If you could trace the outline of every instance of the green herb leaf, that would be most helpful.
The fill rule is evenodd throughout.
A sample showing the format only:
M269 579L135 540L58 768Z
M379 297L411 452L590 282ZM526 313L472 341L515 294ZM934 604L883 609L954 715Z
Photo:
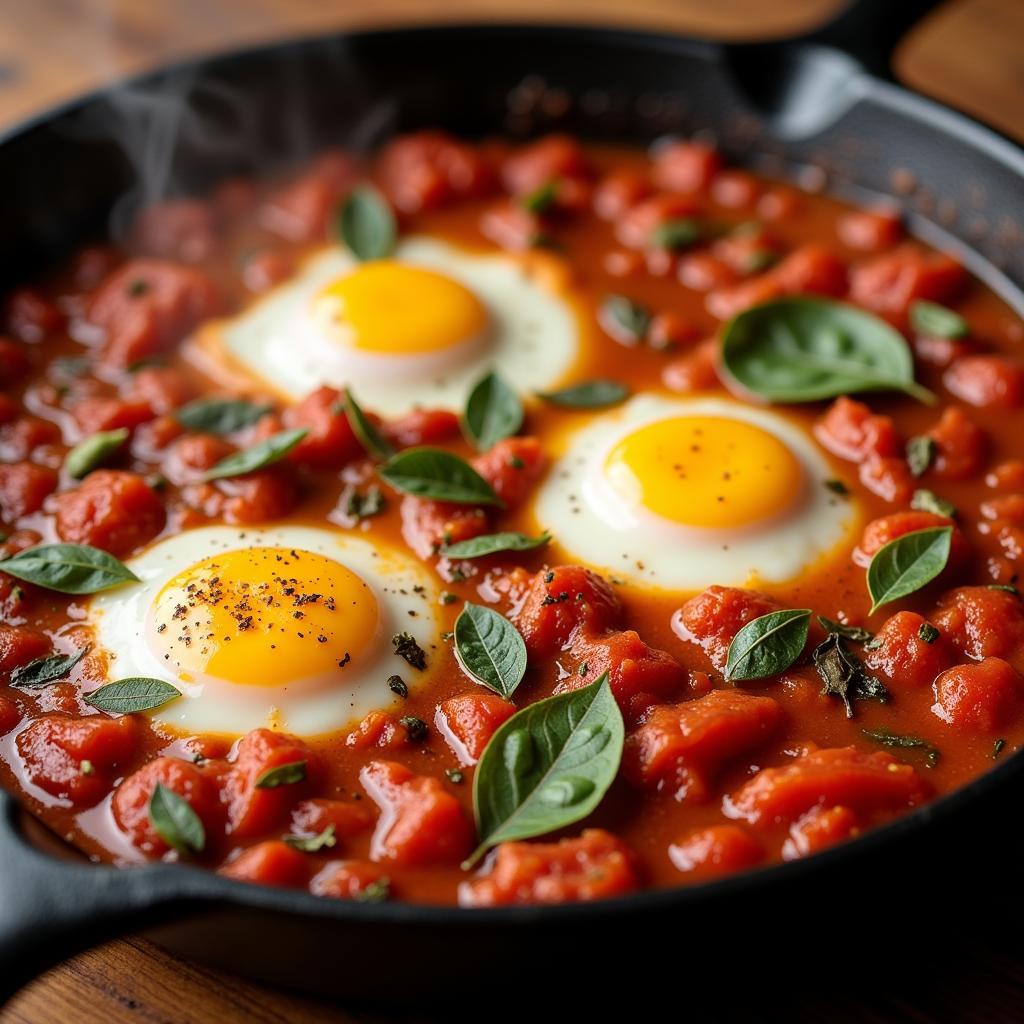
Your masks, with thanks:
M288 845L301 852L310 853L316 853L328 848L333 848L336 844L336 828L333 824L327 826L323 831L316 835L310 836L304 836L291 834L283 836L283 841Z
M510 698L524 677L527 665L527 651L521 635L508 619L490 608L467 602L457 620L454 628L456 657L463 670L472 678L506 699Z
M138 578L128 567L106 552L92 546L72 544L53 544L28 549L0 561L0 571L50 590L72 594L91 594L129 582L138 582Z
M407 632L403 632L392 636L392 644L396 655L400 657L413 667L419 670L425 670L427 663L426 654L412 635Z
M120 714L127 714L156 709L180 697L181 693L177 688L160 679L143 677L131 677L106 684L85 696L84 702L103 711Z
M947 500L940 497L930 490L924 489L919 489L914 492L911 501L911 508L916 510L925 511L951 519L957 516L957 507Z
M913 476L920 477L931 467L938 453L938 445L934 438L926 435L918 435L910 439L906 445L906 460Z
M969 323L957 313L939 304L924 300L917 300L911 303L909 310L910 323L917 332L934 337L953 339L959 339L970 335Z
M823 629L828 633L837 635L845 639L860 643L866 643L872 640L872 633L863 627L849 625L818 615L817 620Z
M228 435L252 425L274 408L268 403L255 403L245 400L213 397L192 401L176 411L173 415L181 425L191 430L218 435Z
M538 397L552 404L563 407L585 409L606 407L619 404L631 394L626 386L616 381L598 379L550 392L539 392Z
M475 505L501 505L502 503L491 487L468 463L445 450L427 447L404 450L390 459L379 470L380 477L397 490L423 498Z
M98 432L80 442L67 453L64 463L64 469L73 479L81 479L95 469L102 465L113 455L122 448L129 436L129 431L125 428Z
M624 741L624 723L605 673L591 685L531 704L508 719L491 738L478 763L474 780L474 805L480 844L463 867L471 866L489 848L501 842L531 838L570 825L591 813L598 805L617 774Z
M205 831L202 821L187 801L175 792L161 783L157 783L151 796L148 807L149 820L158 834L173 848L181 853L202 852L206 841Z
M208 481L247 474L274 464L286 456L309 433L307 428L282 430L250 447L227 456L204 474L203 479Z
M532 537L516 532L502 532L480 536L441 547L440 554L453 559L471 559L485 556L504 551L523 551L535 549L548 543L552 537L546 531L537 537Z
M399 718L399 723L407 729L409 740L414 743L419 743L425 741L429 733L429 728L426 722L422 719L416 716L403 716Z
M693 218L676 218L661 223L652 231L649 240L652 247L673 250L679 250L687 248L699 240L703 234L701 224Z
M52 655L36 659L24 665L16 667L11 673L9 682L12 686L24 688L37 688L67 677L72 669L79 663L88 651L88 647L84 647L69 655Z
M296 784L305 781L307 773L307 763L304 759L279 765L267 769L258 776L255 782L255 788L262 789L274 789L282 786Z
M364 494L354 489L350 494L346 506L347 515L360 520L372 517L381 513L385 507L386 503L380 488L375 485L371 485Z
M907 734L896 734L887 729L880 728L872 730L865 729L861 732L869 739L884 746L892 748L919 749L925 754L928 767L936 767L941 755L939 749L929 742L916 736Z
M848 719L853 717L852 699L872 699L884 702L888 700L888 691L878 679L867 674L861 662L850 652L841 636L836 633L830 633L826 640L815 649L812 656L815 667L823 682L822 695L838 696L843 701Z
M721 356L726 373L745 390L773 402L806 402L864 391L899 390L930 404L935 396L914 381L912 357L903 336L886 322L854 306L821 298L800 297L770 301L741 312L724 327Z
M407 698L409 695L408 687L402 677L396 674L394 674L388 677L387 682L388 688L395 694L403 699Z
M824 486L831 492L841 497L848 497L851 493L849 488L843 480L833 478L824 480Z
M789 667L801 655L807 640L811 613L809 609L793 609L768 613L748 622L736 633L729 647L725 676L726 681L758 680L777 675Z
M372 457L379 460L385 460L390 458L394 455L396 450L367 417L355 399L350 389L346 388L344 392L345 398L345 414L350 427L364 449Z
M557 198L558 183L555 179L543 184L537 188L521 197L519 201L523 209L530 213L541 215L548 211L554 204Z
M487 451L498 442L517 433L523 423L524 411L518 394L500 377L492 372L483 377L473 388L468 398L463 423L466 434L479 451Z
M939 638L940 632L935 626L927 622L923 622L919 628L918 633L920 639L925 643L931 645Z
M648 309L625 296L613 294L605 297L600 310L600 318L602 325L617 341L629 345L637 345L645 339L651 325L652 317Z
M937 577L947 565L951 547L952 527L946 526L916 531L899 537L882 547L873 557L867 572L867 587L873 602L871 613L886 604L915 592Z
M353 190L343 204L337 219L338 234L351 253L361 262L386 258L394 249L397 237L397 226L391 207L380 193L372 186L362 186Z
M355 893L353 898L356 902L367 903L377 903L389 901L391 894L391 886L390 879L385 876L369 883L362 889Z
M997 738L994 742L991 757L993 760L997 759L1006 745L1006 742L1004 738Z

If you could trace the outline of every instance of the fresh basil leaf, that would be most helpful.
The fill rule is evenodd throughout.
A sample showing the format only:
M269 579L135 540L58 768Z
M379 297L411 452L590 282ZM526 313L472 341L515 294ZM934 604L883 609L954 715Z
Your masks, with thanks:
M773 402L806 402L864 391L900 390L924 402L934 403L934 395L913 380L913 361L904 337L886 322L854 306L821 298L798 297L771 301L753 307L735 316L724 328L721 353L722 364L732 380L747 391Z
M523 551L535 549L548 543L552 537L546 531L537 537L532 537L516 532L500 532L481 536L441 547L440 553L448 558L457 559L471 559L485 556L504 551Z
M832 493L841 497L848 497L851 493L849 488L843 480L833 478L824 480L824 486Z
M283 836L283 842L295 849L307 853L316 853L328 848L333 848L336 844L336 828L333 824L328 826L320 833L313 836L304 836L291 834Z
M286 785L292 785L305 781L307 773L307 763L304 759L279 765L267 769L258 776L255 782L255 788L262 789L274 789Z
M265 403L255 403L245 400L213 397L195 400L178 409L174 414L176 420L183 426L190 430L217 435L228 435L252 425L273 409L272 405Z
M72 594L90 594L129 582L138 582L138 578L128 567L106 552L92 546L72 544L53 544L28 549L0 561L0 571L30 583L55 591Z
M72 669L81 661L88 651L89 647L84 647L69 655L52 655L36 659L24 665L16 667L10 674L10 684L15 687L28 688L41 687L67 677Z
M455 653L460 666L470 677L506 699L510 698L523 679L527 665L527 652L522 636L507 618L490 608L466 602L454 626Z
M391 254L395 246L397 235L397 225L390 205L376 189L367 185L354 189L343 204L337 218L338 233L345 245L359 262L383 259Z
M103 711L119 714L130 714L159 708L181 696L181 691L161 679L142 677L131 677L112 682L100 687L85 696L84 702Z
M827 633L835 634L845 639L860 643L869 643L872 639L872 633L863 627L849 625L818 615L816 617L818 622Z
M888 691L877 678L868 674L859 660L847 647L843 638L838 633L831 633L813 652L812 656L814 665L823 682L822 694L840 697L844 704L847 718L853 718L852 699L872 699L885 703L889 697Z
M616 340L624 344L633 345L641 343L646 337L652 323L652 315L647 308L622 295L613 294L605 298L600 309L600 318L602 325Z
M94 434L75 445L67 454L64 461L64 470L74 479L81 479L95 469L101 466L113 455L123 447L129 436L129 432L125 427Z
M915 592L937 577L946 566L951 549L952 527L944 526L916 531L899 537L882 547L873 557L867 571L867 587L872 600L871 615L884 605Z
M380 477L395 489L418 497L464 504L481 505L502 505L501 501L487 482L464 460L442 449L421 447L405 450L392 457L379 470Z
M468 398L463 421L464 431L479 451L487 451L500 441L517 433L522 426L524 415L522 404L518 395L502 378L492 372L483 377L473 388Z
M630 395L629 389L618 381L599 379L553 391L538 393L538 397L552 404L563 407L585 409L606 407L621 403Z
M158 782L153 791L148 806L148 814L150 822L156 831L168 845L182 853L199 853L203 851L206 841L205 831L202 821L187 801L175 792Z
M916 300L910 304L909 317L911 325L917 332L934 337L950 339L959 339L970 335L970 327L967 321L957 313L939 304L924 300Z
M907 734L897 734L883 728L871 730L865 729L861 732L869 739L884 746L892 748L919 749L925 754L928 767L936 767L941 755L939 749L929 742L916 736Z
M938 453L938 445L934 438L926 435L920 435L910 438L906 445L906 460L913 476L920 477L931 467Z
M748 622L736 633L729 647L725 676L726 681L758 680L777 675L789 667L801 654L807 641L811 611L807 609L792 609L768 613Z
M547 182L530 192L522 196L519 201L522 208L530 213L541 215L548 211L554 204L557 198L558 183L555 179Z
M652 247L673 250L679 250L687 248L699 240L702 235L702 227L696 219L690 218L676 218L661 223L652 231L649 240Z
M491 847L499 843L542 835L578 821L596 809L616 775L621 757L625 731L622 717L605 673L593 684L531 704L508 719L492 736L477 766L474 781L474 807L480 843L463 867L471 866Z
M914 492L911 501L911 509L928 512L951 519L957 516L957 507L947 500L940 497L930 490L926 489L919 489Z
M396 450L383 436L366 416L364 412L355 399L350 389L345 388L345 414L350 427L364 449L369 455L378 460L386 460L394 455Z
M204 474L203 479L209 481L247 474L269 466L281 460L309 433L307 427L280 431L248 448L234 453L221 460L211 469Z

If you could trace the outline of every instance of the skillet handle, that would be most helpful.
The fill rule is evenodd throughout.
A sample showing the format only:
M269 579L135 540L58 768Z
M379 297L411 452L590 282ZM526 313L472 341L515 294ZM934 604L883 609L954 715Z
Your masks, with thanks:
M0 788L0 1007L28 981L70 956L115 937L136 931L143 927L196 913L209 895L203 872L161 865L126 870L58 860L35 848L19 831L15 801Z

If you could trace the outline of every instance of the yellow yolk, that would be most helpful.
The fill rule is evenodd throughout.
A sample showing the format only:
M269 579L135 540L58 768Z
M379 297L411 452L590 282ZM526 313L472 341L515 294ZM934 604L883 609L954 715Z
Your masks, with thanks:
M662 518L684 526L721 529L741 527L775 517L787 509L801 493L804 475L799 462L778 437L748 422L711 416L682 416L654 422L627 435L609 452L605 464L606 479L615 490L632 505L640 505Z
M323 555L284 547L253 547L211 556L182 571L164 586L153 603L148 624L150 648L185 683L214 679L236 685L273 687L331 677L370 648L378 629L380 613L376 596L364 580L343 565Z
M386 260L363 263L350 273L328 284L313 298L314 318L325 318L330 326L343 330L346 344L358 350L384 356L415 356L443 352L480 336L487 326L487 311L478 298L464 286L446 275L424 268Z

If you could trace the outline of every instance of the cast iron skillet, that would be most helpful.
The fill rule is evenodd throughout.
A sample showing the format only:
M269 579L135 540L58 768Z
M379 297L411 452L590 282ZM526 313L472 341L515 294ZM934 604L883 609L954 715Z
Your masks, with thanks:
M786 174L819 167L831 189L898 197L919 230L945 244L961 243L972 266L1019 306L1024 277L1024 154L1014 145L961 116L901 89L887 77L888 56L902 32L932 5L924 0L867 0L813 36L781 44L724 46L661 35L582 27L468 26L358 33L289 42L186 64L140 78L45 116L0 140L0 219L4 236L0 276L6 286L59 260L76 244L122 222L129 207L172 192L197 192L232 172L263 172L337 142L368 148L393 132L438 125L468 136L502 132L525 136L557 128L591 137L646 141L668 132L712 135L734 160ZM416 1000L513 976L531 985L538 970L570 994L581 977L602 990L603 967L634 980L685 970L707 982L718 966L796 958L846 976L869 957L876 968L891 959L862 936L880 932L920 942L956 913L966 929L972 911L987 930L1011 915L999 886L1022 849L1013 824L1024 759L1015 755L960 791L882 829L814 858L692 888L646 893L593 905L475 911L396 904L360 905L231 882L206 871L159 864L122 871L53 857L26 839L13 799L0 791L0 997L55 961L115 935L143 929L172 950L267 981L324 993Z

